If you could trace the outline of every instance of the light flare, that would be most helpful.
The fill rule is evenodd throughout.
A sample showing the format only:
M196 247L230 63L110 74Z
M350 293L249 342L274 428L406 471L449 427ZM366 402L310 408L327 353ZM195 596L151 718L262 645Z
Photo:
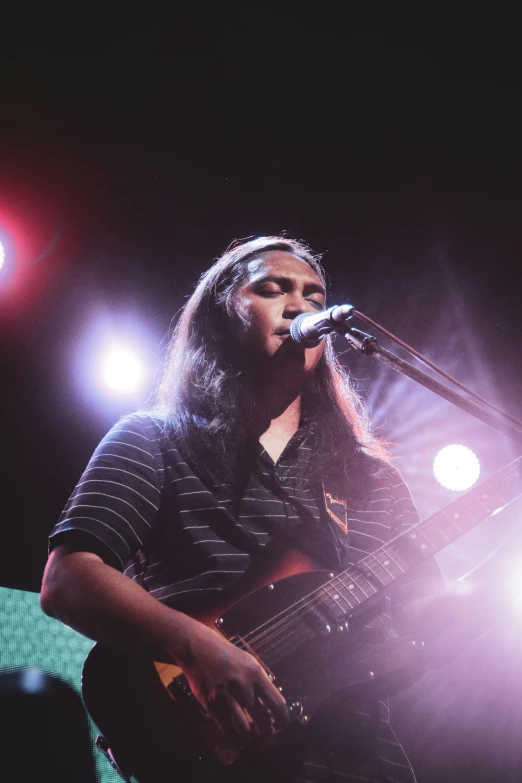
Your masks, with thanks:
M515 567L511 580L511 585L510 585L515 606L518 611L522 611L522 562L519 562L517 567Z

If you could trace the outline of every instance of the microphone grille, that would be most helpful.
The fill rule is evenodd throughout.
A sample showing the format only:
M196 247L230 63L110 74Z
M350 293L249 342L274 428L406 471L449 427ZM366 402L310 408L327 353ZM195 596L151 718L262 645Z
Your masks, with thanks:
M304 336L301 330L301 325L305 319L310 317L310 313L302 313L294 318L290 326L290 335L293 340L304 347L316 347L322 340L313 340Z

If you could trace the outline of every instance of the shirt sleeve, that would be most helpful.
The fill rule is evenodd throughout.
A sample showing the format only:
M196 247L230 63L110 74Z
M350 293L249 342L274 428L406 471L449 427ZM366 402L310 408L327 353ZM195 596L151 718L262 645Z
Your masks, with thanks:
M161 458L156 422L149 416L134 414L119 421L102 440L94 452L49 538L50 551L72 531L90 534L110 550L119 566L123 569L131 553L139 549L150 530L158 510L161 493Z
M433 556L421 561L408 572L390 591L391 597L392 617L396 617L397 611L406 604L419 598L439 595L445 590L442 575L437 562ZM390 489L391 495L392 521L391 526L393 537L401 534L419 522L419 515L407 486L396 468L392 468Z

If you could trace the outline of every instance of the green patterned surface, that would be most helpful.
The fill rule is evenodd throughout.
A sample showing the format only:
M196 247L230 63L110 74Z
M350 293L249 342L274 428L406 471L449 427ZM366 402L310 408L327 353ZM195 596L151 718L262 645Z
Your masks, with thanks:
M40 608L39 594L0 587L0 670L5 671L22 667L38 667L51 674L58 676L79 691L81 670L92 642L59 622L44 615ZM99 782L104 783L122 783L121 779L94 747L93 752L95 756Z

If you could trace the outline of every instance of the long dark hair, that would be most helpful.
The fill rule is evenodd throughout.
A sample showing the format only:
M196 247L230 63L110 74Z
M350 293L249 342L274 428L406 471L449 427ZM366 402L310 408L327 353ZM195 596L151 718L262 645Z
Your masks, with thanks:
M233 310L233 295L244 278L248 262L261 253L276 250L292 253L309 264L325 285L325 275L319 260L303 242L276 235L233 243L203 275L184 308L169 342L163 376L153 409L164 420L166 432L172 437L184 457L207 484L232 483L250 447L247 425L252 403L248 374L234 361L229 326ZM348 375L338 361L329 335L325 340L324 352L314 374L304 387L301 398L301 425L309 429L313 438L313 462L302 470L316 479L328 477L329 484L352 493L365 482L375 458L387 459L385 445L372 434L363 403L355 391Z

